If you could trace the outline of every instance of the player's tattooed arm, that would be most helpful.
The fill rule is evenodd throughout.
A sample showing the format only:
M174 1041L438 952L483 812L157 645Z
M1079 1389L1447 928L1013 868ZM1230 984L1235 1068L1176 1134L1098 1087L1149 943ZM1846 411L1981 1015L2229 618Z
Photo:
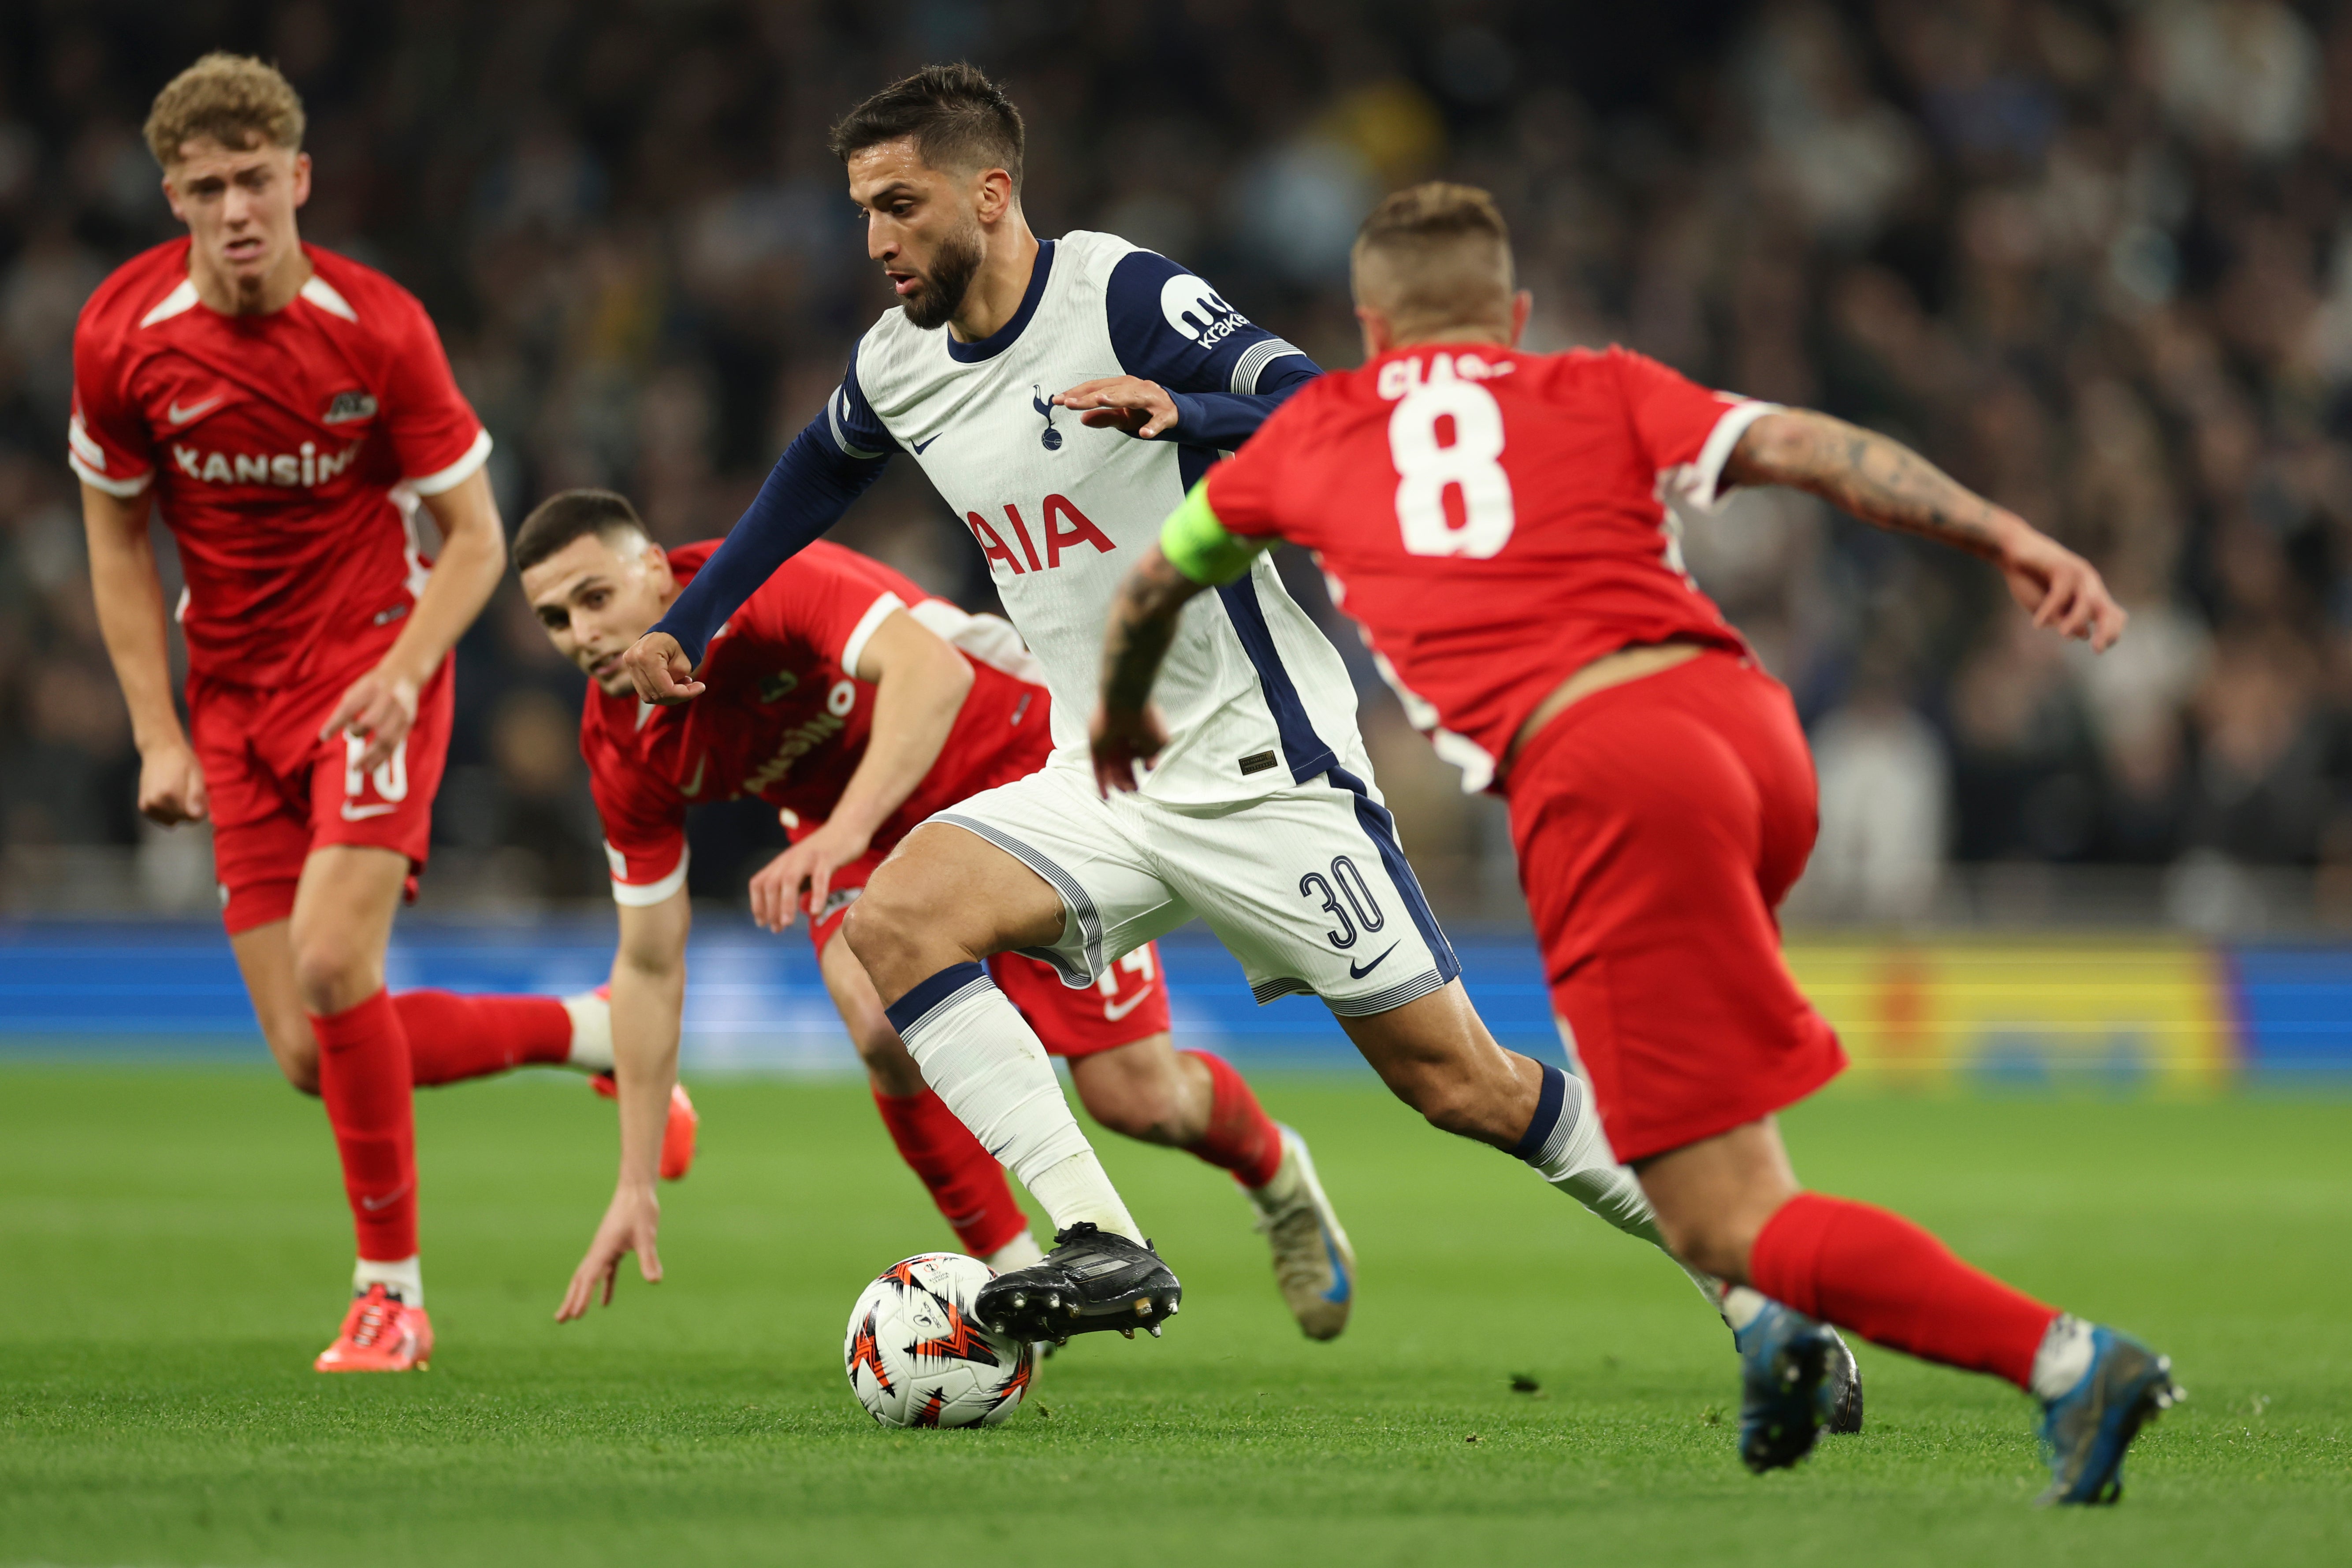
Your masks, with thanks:
M1103 792L1130 791L1138 787L1138 764L1150 763L1166 746L1165 731L1149 701L1158 671L1175 636L1183 606L1209 586L1184 574L1156 544L1122 582L1108 621L1102 696L1091 731L1095 770Z
M2039 626L2086 640L2102 652L2122 635L2127 617L2090 563L2007 510L1970 491L1900 442L1825 415L1807 410L1778 410L1757 419L1743 432L1722 472L1727 485L1783 485L1810 491L1875 526L1937 540L1981 558L2001 571L2013 595Z

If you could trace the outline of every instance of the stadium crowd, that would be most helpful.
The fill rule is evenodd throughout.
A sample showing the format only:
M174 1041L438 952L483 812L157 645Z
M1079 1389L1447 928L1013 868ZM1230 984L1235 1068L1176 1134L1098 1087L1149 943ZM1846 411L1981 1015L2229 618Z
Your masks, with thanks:
M787 0L736 4L70 5L45 0L0 16L0 842L20 906L61 845L145 845L155 897L205 884L199 839L163 844L131 810L137 760L91 613L74 484L62 460L75 312L110 266L175 232L138 128L155 87L210 46L275 58L307 97L316 176L304 237L384 268L424 298L497 445L492 475L509 523L559 487L622 488L669 542L721 532L838 377L852 341L887 302L823 140L826 123L859 93L925 58L968 57L1006 79L1029 118L1028 209L1040 233L1104 227L1174 256L1327 364L1357 358L1344 267L1355 223L1383 189L1438 174L1491 187L1513 222L1538 348L1622 341L1717 386L1822 408L1895 434L2096 560L2135 617L2124 645L2102 660L2032 636L1981 567L1856 526L1793 492L1744 496L1686 531L1691 568L1796 693L1820 756L1825 834L1801 906L1815 916L1905 920L1932 910L1947 861L2303 867L2352 883L2352 8L2272 0L1788 0L1759 5L1199 0L1155 9L1021 0L877 11ZM598 894L604 872L574 743L579 683L508 591L461 647L459 720L428 887L442 899L521 901ZM1458 910L1513 903L1501 823L1412 737L1344 625L1329 619L1359 670L1376 759L1432 892ZM980 556L911 465L900 464L838 535L970 605L989 599ZM752 809L698 827L697 890L731 894L774 827ZM1311 563L1290 561L1294 586L1328 616Z

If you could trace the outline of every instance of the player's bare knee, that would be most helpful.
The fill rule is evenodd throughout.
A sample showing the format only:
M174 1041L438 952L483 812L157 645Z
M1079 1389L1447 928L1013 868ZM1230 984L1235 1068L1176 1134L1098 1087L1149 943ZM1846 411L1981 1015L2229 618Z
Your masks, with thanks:
M842 934L884 999L893 999L944 964L933 961L932 943L927 941L919 900L902 891L898 879L878 876L847 912Z
M380 984L368 955L358 945L333 932L305 933L296 939L294 953L294 980L304 1008L312 1015L331 1016L362 1003Z

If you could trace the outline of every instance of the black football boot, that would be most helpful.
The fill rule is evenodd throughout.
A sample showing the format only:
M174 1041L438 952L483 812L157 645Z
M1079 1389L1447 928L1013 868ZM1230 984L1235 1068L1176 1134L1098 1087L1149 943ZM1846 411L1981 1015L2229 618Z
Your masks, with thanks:
M992 1331L1022 1340L1064 1342L1074 1334L1118 1329L1131 1338L1139 1327L1157 1336L1161 1322L1180 1310L1181 1285L1149 1246L1101 1230L1093 1222L1079 1222L1055 1234L1055 1247L1037 1264L1000 1275L981 1289L974 1300L974 1315Z

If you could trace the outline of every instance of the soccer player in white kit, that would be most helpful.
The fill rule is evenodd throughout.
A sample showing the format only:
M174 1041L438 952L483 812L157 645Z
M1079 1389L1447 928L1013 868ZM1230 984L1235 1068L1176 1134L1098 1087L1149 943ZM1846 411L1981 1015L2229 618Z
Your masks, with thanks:
M1035 239L1018 204L1022 122L1008 99L974 68L930 67L861 103L834 132L870 243L902 302L866 332L825 413L797 437L725 543L627 658L642 699L675 704L702 691L690 673L733 612L781 562L834 522L896 450L912 454L984 551L1005 610L1042 665L1053 693L1055 752L1044 770L943 811L908 837L849 913L847 937L927 1080L1051 1215L1058 1245L1044 1262L994 1279L975 1303L982 1321L1029 1339L1158 1326L1181 1297L1075 1124L1036 1036L990 980L983 960L1006 949L1033 953L1083 986L1121 954L1198 915L1241 961L1260 1002L1297 991L1319 995L1391 1088L1438 1126L1509 1150L1619 1226L1655 1241L1654 1222L1571 1079L1496 1046L1466 1001L1454 955L1403 858L1355 727L1356 693L1338 654L1261 557L1246 575L1186 606L1156 689L1171 742L1136 792L1105 799L1093 776L1087 734L1107 613L1126 570L1156 544L1160 521L1220 454L1239 445L1318 367L1170 260L1103 233Z

